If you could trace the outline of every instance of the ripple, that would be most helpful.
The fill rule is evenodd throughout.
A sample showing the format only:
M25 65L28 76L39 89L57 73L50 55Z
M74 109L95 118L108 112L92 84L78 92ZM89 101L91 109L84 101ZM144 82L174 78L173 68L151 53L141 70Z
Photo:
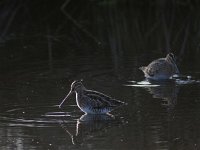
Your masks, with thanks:
M177 85L185 85L196 84L200 84L200 80L196 79L193 77L189 75L185 76L187 75L173 75L171 79L167 80L159 81L148 80L146 79L142 81L128 81L127 80L128 84L124 84L124 86L139 87L157 87L163 85L170 85L175 83Z
M127 86L138 87L157 87L161 85L159 85L150 83L149 81L146 80L142 81L138 81L140 82L132 81L127 81L131 83L132 84L126 84L123 86Z
M200 81L196 80L190 80L192 79L185 80L177 79L175 80L176 84L181 85L195 84L199 84L200 82Z
M80 117L79 112L78 110L74 110L74 106L72 105L65 106L66 110L70 110L65 112L65 111L58 109L58 107L57 105L49 106L28 106L28 107L18 105L20 106L15 106L15 108L9 109L5 111L0 113L0 118L1 126L5 126L3 125L10 126L17 126L36 127L47 127L54 126L58 125L58 123L63 121L64 120L69 123L75 123L78 118Z
M177 76L173 76L172 79L175 79L175 83L178 85L182 85L193 84L199 84L200 82L200 80L196 79L194 79L196 78L190 75L175 75Z
M67 112L48 112L45 114L41 116L50 117L70 117L71 115Z

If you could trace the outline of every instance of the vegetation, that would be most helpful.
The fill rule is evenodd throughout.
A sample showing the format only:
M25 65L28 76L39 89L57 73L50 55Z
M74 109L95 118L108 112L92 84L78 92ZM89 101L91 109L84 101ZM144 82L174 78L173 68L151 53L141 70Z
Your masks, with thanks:
M151 53L165 53L172 51L179 57L179 61L186 60L198 61L200 54L200 14L197 7L200 2L196 0L156 0L152 1L144 0L140 1L124 0L88 0L84 1L80 0L72 1L68 0L54 1L42 0L44 1L18 0L3 0L0 4L0 31L1 53L0 57L3 62L15 62L27 60L31 61L59 59L71 55L77 55L77 53L88 54L92 54L96 51L102 51L112 57L114 61L117 61L125 55L133 54L140 51Z

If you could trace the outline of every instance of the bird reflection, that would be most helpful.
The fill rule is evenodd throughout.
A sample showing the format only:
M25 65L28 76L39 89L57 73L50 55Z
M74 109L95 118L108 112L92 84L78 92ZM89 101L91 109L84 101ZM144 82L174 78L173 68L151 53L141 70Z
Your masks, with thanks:
M98 133L106 132L108 128L115 125L118 125L123 122L121 121L114 116L110 114L97 115L87 114L83 114L77 121L76 126L76 130L75 134L72 134L69 130L67 126L67 124L62 123L61 126L71 138L72 140L72 144L77 145L81 145L86 141L98 135Z
M170 83L163 83L159 85L161 86L151 87L146 87L147 91L151 94L152 94L153 99L154 98L158 98L162 99L162 105L168 107L170 109L174 108L175 104L176 106L177 100L177 95L179 91L179 87L174 83L172 82Z

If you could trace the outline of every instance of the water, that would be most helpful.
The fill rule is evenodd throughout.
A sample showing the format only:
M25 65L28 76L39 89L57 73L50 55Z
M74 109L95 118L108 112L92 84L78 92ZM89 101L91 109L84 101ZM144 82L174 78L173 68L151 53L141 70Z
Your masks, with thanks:
M10 30L2 36L1 46L0 83L0 149L34 150L55 149L66 149L79 150L83 149L108 150L149 150L161 149L165 150L200 149L200 92L199 51L191 41L197 41L198 37L194 35L191 39L186 40L186 45L179 43L185 30L181 30L177 33L175 29L171 31L174 35L175 41L171 42L171 46L179 59L179 66L182 76L174 77L176 81L162 82L149 82L145 80L143 74L138 68L159 57L164 57L170 43L164 44L162 31L163 27L159 22L152 22L154 15L154 9L136 9L131 5L113 5L114 1L107 4L102 3L95 5L89 1L80 9L81 4L70 3L69 8L78 8L82 14L80 18L69 9L71 15L86 26L92 27L90 31L101 41L101 45L91 37L79 29L72 23L66 22L65 18L56 18L57 14L61 17L60 10L45 11L40 13L41 19L36 17L37 12L30 12L30 16L38 18L34 23L32 19L20 28L21 23L14 20ZM76 105L74 94L64 103L61 110L58 106L70 89L70 84L76 79L83 79L83 83L87 88L96 90L128 103L128 104L115 110L108 115L84 115ZM173 22L177 25L190 21L178 17L181 13L176 14L174 19L179 18L179 22ZM42 25L44 17L50 26ZM193 23L199 17L192 14ZM16 20L20 20L22 12L17 14ZM146 20L141 17L147 14L150 19ZM47 12L51 12L54 18L50 18ZM97 15L100 22L94 22ZM25 2L26 9L31 10ZM34 31L28 30L35 26ZM155 9L159 16L160 11ZM15 30L15 24L19 31ZM124 14L120 13L122 8ZM124 22L118 20L123 18ZM34 6L38 3L33 2Z
M185 148L185 143L188 150L194 148L199 149L199 132L200 114L199 83L190 84L164 83L150 83L144 80L138 80L143 79L139 70L133 73L137 76L137 80L128 81L127 76L132 68L126 68L127 71L121 72L115 76L115 70L108 64L109 60L100 60L101 64L97 67L92 62L78 63L71 64L68 69L69 64L65 64L65 60L56 62L56 66L51 70L47 68L43 68L43 64L32 64L32 67L6 74L1 77L3 81L0 88L1 97L0 126L1 138L0 145L1 149L181 149ZM78 79L83 78L84 85L90 89L94 89L105 93L128 103L128 105L120 108L112 112L110 116L85 116L75 104L75 94L65 103L63 108L59 110L58 105L70 89L70 85L74 78ZM132 62L126 61L127 66L131 66ZM135 79L131 75L129 78ZM68 71L74 69L75 71ZM182 79L181 81L187 81Z

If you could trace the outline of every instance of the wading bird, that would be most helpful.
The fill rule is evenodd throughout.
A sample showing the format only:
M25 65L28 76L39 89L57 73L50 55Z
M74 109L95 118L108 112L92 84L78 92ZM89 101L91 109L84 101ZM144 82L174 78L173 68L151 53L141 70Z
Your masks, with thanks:
M153 61L147 66L143 66L139 68L139 69L143 71L145 76L147 79L158 80L165 80L169 79L175 74L179 74L179 70L176 64L176 60L173 53L169 53L165 58L160 58Z
M91 90L86 89L83 85L81 81L74 81L71 85L71 89L67 95L60 104L59 106L61 109L61 107L64 102L72 93L76 93L76 101L77 105L81 110L87 114L104 114L108 113L118 107L126 103L112 98L99 92Z

